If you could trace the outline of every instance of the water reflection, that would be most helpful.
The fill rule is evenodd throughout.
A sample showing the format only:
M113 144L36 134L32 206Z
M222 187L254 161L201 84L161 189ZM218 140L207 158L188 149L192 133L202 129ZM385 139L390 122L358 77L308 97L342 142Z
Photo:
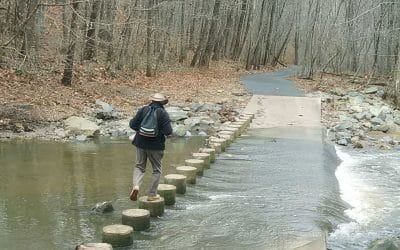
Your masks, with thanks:
M120 221L120 211L132 206L128 199L132 181L132 169L135 157L135 150L129 141L103 141L87 143L58 143L35 141L29 142L6 142L0 144L0 164L1 168L0 179L0 249L23 249L29 245L32 249L70 249L75 243L99 239L99 233L104 225ZM188 140L183 139L168 143L164 162L164 173L168 174L174 170L169 166L173 163L181 164L193 152L203 145L203 138L192 138ZM89 212L91 207L98 201L113 200L117 211L109 215L94 215ZM147 172L145 183L149 179L151 170Z

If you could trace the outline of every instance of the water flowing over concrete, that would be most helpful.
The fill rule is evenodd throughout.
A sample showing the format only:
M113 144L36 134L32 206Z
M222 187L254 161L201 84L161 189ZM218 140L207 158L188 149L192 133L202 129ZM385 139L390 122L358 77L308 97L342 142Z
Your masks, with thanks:
M324 140L325 132L320 122L321 118L321 98L312 98L306 97L295 87L293 83L285 78L295 74L297 68L293 67L276 73L251 75L241 78L250 91L254 94L244 112L254 113L251 135L260 138L269 138L274 142L279 142L272 146L258 145L258 161L271 161L277 165L274 169L271 169L269 178L273 179L285 176L280 183L274 183L275 193L270 193L270 198L279 202L279 198L289 194L291 201L286 202L290 204L286 213L291 214L293 207L296 207L298 216L303 217L301 222L313 236L307 235L307 230L298 229L296 238L288 240L292 243L286 245L292 249L326 249L324 230L319 231L308 221L313 217L301 210L301 200L306 200L308 204L303 207L307 210L323 206L320 198L310 198L310 192L321 197L327 196L325 192L319 192L318 189L327 184L320 180L331 174L330 181L336 186L334 179L333 172L327 173L324 168L329 160L324 158L325 151ZM310 188L306 183L315 185ZM285 152L280 154L278 148ZM326 192L330 187L324 187ZM264 149L265 156L261 156ZM301 228L301 224L294 227ZM292 190L296 186L297 191ZM287 186L281 184L285 182Z

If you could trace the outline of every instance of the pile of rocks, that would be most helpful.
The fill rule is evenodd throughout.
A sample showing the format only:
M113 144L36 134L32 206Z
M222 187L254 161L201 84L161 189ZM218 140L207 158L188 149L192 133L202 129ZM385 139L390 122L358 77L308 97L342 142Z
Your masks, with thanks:
M100 136L113 137L128 137L134 134L133 130L128 127L129 121L132 117L127 117L117 111L110 105L101 101L96 102L101 108L92 111L94 112L84 117L71 116L61 124L53 129L50 133L54 139L72 140L83 141ZM225 106L221 104L207 103L201 102L179 107L177 106L169 106L165 108L168 113L172 122L173 129L177 136L206 136L212 134L225 122L229 122L239 111Z
M399 145L400 137L400 111L396 110L384 101L385 91L378 86L373 86L359 92L351 91L347 92L340 90L333 90L329 93L319 92L308 94L310 96L317 96L321 97L323 109L323 122L328 130L328 139L340 145L346 146L351 145L356 148L361 148L369 146L377 146L384 149L388 149Z

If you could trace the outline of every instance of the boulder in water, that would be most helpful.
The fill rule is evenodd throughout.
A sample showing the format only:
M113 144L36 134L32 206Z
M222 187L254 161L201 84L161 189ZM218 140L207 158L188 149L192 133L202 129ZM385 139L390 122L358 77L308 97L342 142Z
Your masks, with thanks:
M91 210L94 212L99 213L106 213L114 211L114 209L112 203L109 201L106 201L97 203L96 204Z

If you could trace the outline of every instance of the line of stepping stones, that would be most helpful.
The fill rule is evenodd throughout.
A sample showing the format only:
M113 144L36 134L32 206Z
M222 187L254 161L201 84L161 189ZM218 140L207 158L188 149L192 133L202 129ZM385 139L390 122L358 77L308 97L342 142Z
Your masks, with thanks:
M155 201L147 201L147 196L143 196L138 199L139 205L139 209L130 209L122 211L122 224L114 224L103 227L102 234L102 243L84 243L76 247L77 250L109 250L115 247L123 247L133 245L133 231L142 231L150 228L150 218L153 217L163 216L165 205L169 206L175 204L175 200L176 194L186 194L186 184L196 184L196 176L202 176L205 169L209 169L211 163L214 163L217 155L225 151L228 146L248 128L254 116L253 114L244 114L214 136L210 136L208 140L208 148L200 148L198 152L192 154L193 158L185 160L185 166L180 166L176 167L176 174L171 174L164 176L164 184L159 184L158 189L159 199Z

